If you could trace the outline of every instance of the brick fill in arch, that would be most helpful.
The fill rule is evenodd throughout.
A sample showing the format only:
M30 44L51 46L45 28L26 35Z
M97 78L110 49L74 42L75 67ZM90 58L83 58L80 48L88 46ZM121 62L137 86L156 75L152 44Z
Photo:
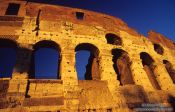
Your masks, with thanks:
M113 66L115 71L117 75L117 79L120 81L120 85L133 84L134 84L134 81L132 76L132 72L130 66L131 64L130 59L127 53L128 52L123 51L125 50L119 49L114 49L112 50L113 58L113 64L114 62Z
M175 71L172 65L169 61L165 60L163 60L163 64L164 64L166 69L170 76L173 82L175 83Z
M142 64L146 73L147 73L147 75L152 85L155 89L160 89L160 87L156 79L155 73L154 70L155 66L154 65L154 61L148 53L144 52L140 53L140 59L142 60Z

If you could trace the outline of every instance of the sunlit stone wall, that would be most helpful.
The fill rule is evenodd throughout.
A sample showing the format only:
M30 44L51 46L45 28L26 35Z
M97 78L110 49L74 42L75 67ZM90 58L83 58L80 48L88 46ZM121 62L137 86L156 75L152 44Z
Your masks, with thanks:
M99 13L73 8L44 4L34 3L17 0L0 0L0 48L8 47L15 48L17 53L17 60L11 78L0 78L0 111L35 111L52 111L71 112L75 111L112 112L125 112L132 111L144 103L161 103L167 106L173 107L175 96L175 46L173 42L164 36L156 32L152 31L148 32L148 37L145 37L126 25L121 19ZM58 75L59 73L58 79L35 79L33 65L34 67L33 53L38 49L43 47L52 48L60 52ZM89 62L87 68L86 80L78 80L75 65L76 60L75 55L78 50L87 50L91 53ZM10 10L15 9L14 12Z

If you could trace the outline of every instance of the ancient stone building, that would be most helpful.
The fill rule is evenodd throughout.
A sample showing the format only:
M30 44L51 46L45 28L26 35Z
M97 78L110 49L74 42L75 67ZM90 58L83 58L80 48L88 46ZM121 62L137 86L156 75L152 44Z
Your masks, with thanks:
M159 103L173 109L175 96L175 43L164 36L156 32L152 31L148 32L148 37L145 37L133 29L129 28L123 21L117 18L103 14L80 9L64 7L60 6L45 4L34 3L20 0L0 0L0 48L14 48L17 54L17 58L15 66L13 70L12 77L6 78L0 78L0 112L36 112L40 111L55 112L124 112L135 111L139 107L143 107L143 104L155 104ZM58 62L58 79L36 79L34 73L34 61L33 56L36 50L41 48L52 48L57 50L60 54ZM78 80L75 65L75 56L76 52L82 50L89 50L91 53L87 67L87 71L85 76L86 80Z

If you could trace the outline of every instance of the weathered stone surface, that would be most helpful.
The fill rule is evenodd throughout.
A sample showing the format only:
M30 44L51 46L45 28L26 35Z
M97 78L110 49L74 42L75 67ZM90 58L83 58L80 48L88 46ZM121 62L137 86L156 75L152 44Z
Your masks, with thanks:
M126 99L126 101L128 105L128 107L133 109L134 108L139 107L144 103L149 103L148 99L144 90L143 87L134 85L126 85L120 88L122 94L124 94L124 96Z
M9 80L0 80L0 98L4 98L6 96L9 85Z
M79 81L80 92L79 95L79 108L82 109L100 109L98 108L102 107L108 108L115 107L116 104L114 102L111 94L107 86L107 83L104 81Z
M21 0L0 0L0 48L7 48L5 47L15 48L17 55L16 63L12 74L12 78L0 78L0 112L38 112L42 111L65 112L89 112L93 111L100 112L125 112L134 111L135 108L140 107L144 103L161 103L167 106L173 107L175 103L175 46L173 42L161 34L151 31L147 38L137 32L120 19L108 15L80 9L37 3ZM34 58L34 52L43 47L55 49L60 53L58 64L58 79L35 79ZM78 80L77 73L75 66L76 62L75 58L76 52L81 50L86 50L90 51L90 55L89 62L86 67L86 71L85 78L88 80ZM17 15L7 15L6 13L9 3L20 4L20 5ZM77 12L81 13L78 18Z
M57 106L65 104L64 103L63 99L65 98L61 97L50 97L52 98L47 97L49 98L26 98L23 104L23 106L29 106L27 107L34 106Z
M149 33L148 31L148 36L149 40L150 40L155 43L164 45L165 46L171 49L175 49L175 44L174 46L173 41L167 38L163 35L154 31L150 31Z

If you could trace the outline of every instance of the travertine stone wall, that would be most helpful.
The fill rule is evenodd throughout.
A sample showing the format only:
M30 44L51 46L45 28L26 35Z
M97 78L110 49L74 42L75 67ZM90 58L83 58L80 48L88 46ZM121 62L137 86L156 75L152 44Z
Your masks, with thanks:
M150 30L148 38L143 36L133 29L129 27L121 19L103 14L80 9L59 6L46 4L41 4L18 0L0 0L0 48L7 47L9 46L14 48L16 45L17 58L13 73L11 78L0 78L0 111L4 112L33 111L54 111L69 112L85 111L108 112L125 112L132 111L144 103L161 103L167 106L173 107L175 103L175 85L171 76L174 73L175 67L175 43L162 35ZM33 55L36 50L43 47L55 48L60 54L58 73L59 74L58 79L35 79L34 72ZM93 61L89 64L88 72L90 75L91 80L78 80L77 72L75 66L76 61L75 57L76 53L76 48L79 50L88 50L91 52ZM147 67L154 76L154 80L156 80L161 89L155 89L150 80L147 73L144 68L144 63L140 56L142 52L145 53L154 61L150 62L145 56L144 60L148 63ZM17 15L9 15L5 13L8 9L9 3L20 4L19 10ZM121 84L121 78L125 76L126 66L131 72L130 74L134 82L131 84ZM169 74L162 60L166 60L172 65L171 72L172 74ZM157 53L153 44L158 44L163 50L162 54ZM126 52L123 58L120 53L112 53L113 50ZM114 63L114 58L120 59L121 65L114 68L115 63L119 63L117 59ZM107 38L106 34L114 34L112 38ZM76 17L77 12L82 14L80 18ZM120 37L120 41L116 39ZM117 44L121 41L121 45Z

